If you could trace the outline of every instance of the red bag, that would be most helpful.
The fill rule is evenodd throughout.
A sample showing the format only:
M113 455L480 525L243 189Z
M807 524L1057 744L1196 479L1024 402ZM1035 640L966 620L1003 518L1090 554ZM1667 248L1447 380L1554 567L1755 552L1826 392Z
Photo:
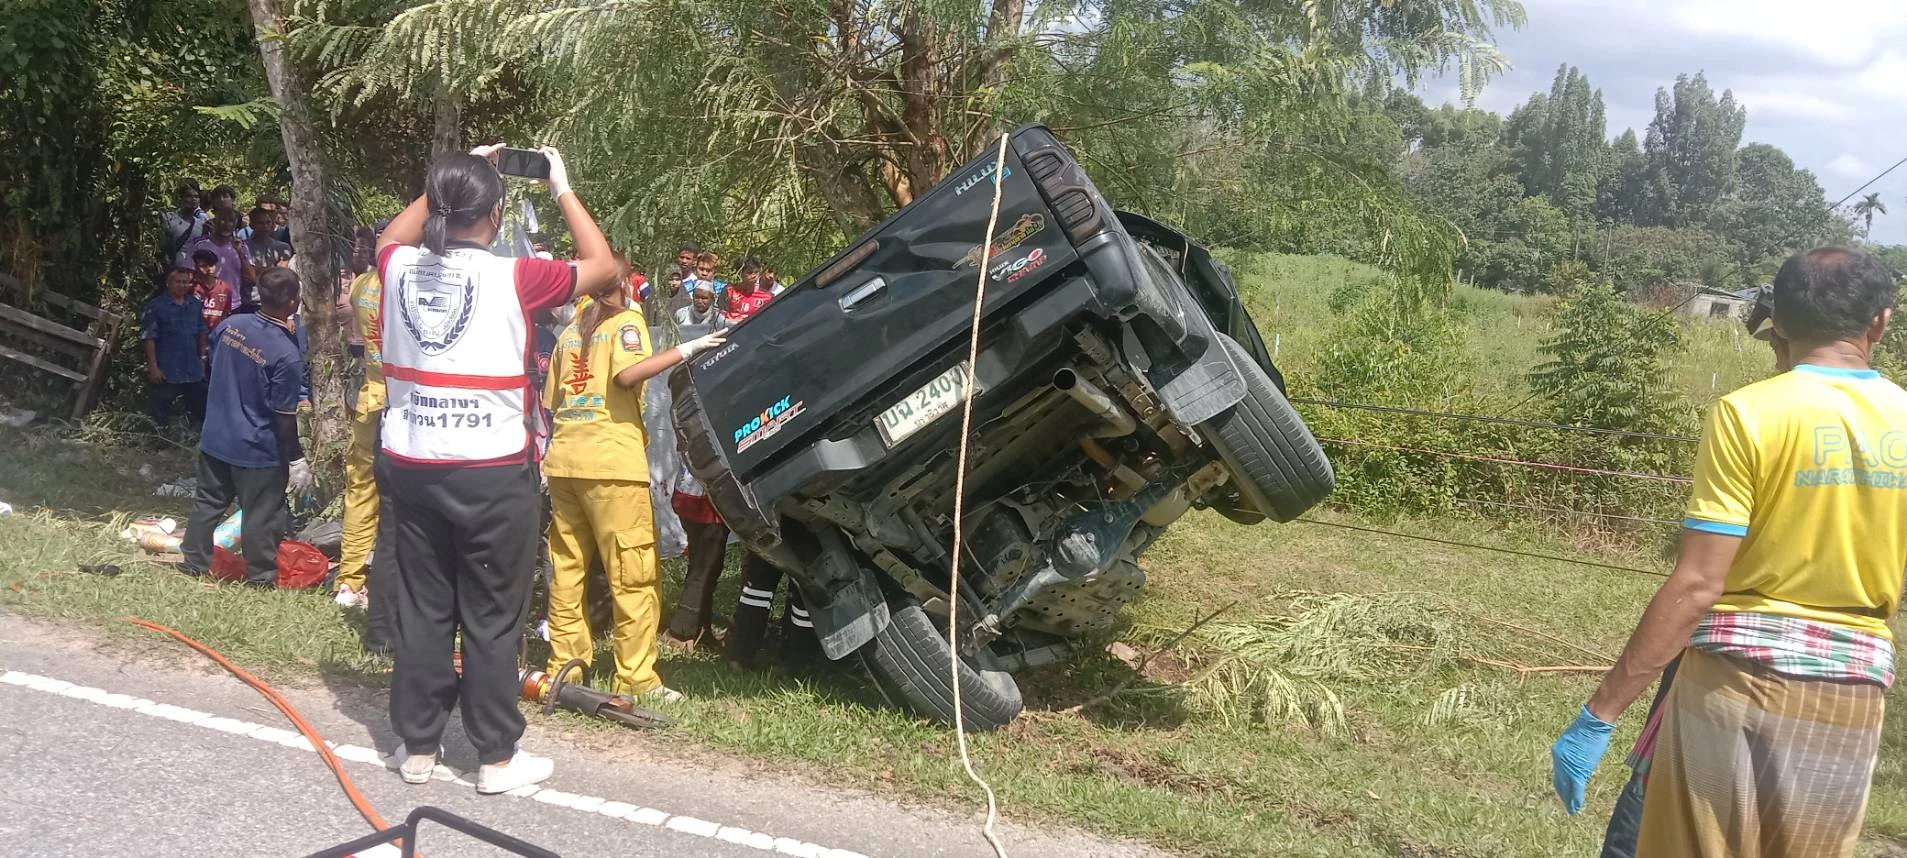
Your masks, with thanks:
M308 543L294 540L280 541L277 556L277 588L282 589L304 589L321 585L328 574L329 560L320 549Z
M215 547L210 575L217 580L243 582L246 578L246 564L242 557L221 547Z
M279 544L277 556L277 588L282 589L304 589L321 585L328 573L329 560L320 549L302 541L286 540ZM218 580L240 582L247 578L246 562L240 555L215 546L211 575Z

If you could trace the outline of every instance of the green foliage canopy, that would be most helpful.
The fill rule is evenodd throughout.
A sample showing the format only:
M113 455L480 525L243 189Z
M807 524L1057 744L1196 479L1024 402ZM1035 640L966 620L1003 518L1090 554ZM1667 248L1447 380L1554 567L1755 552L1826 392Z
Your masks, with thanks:
M1358 101L1359 85L1419 78L1452 67L1470 92L1503 65L1488 36L1493 27L1521 25L1524 11L1514 0L1367 0L1266 4L1227 0L1043 3L1007 0L960 4L907 0L840 0L800 3L760 0L459 0L373 4L360 0L304 0L292 38L299 55L324 70L321 86L351 102L393 93L421 100L443 88L468 92L516 75L535 93L525 125L574 156L579 181L616 243L655 256L684 236L717 236L733 250L765 249L814 260L933 184L1012 122L1043 121L1062 133L1098 181L1121 203L1231 242L1273 247L1330 241L1403 272L1426 289L1441 287L1458 242L1445 223L1422 213L1402 194L1389 169L1403 145L1395 128L1375 129Z

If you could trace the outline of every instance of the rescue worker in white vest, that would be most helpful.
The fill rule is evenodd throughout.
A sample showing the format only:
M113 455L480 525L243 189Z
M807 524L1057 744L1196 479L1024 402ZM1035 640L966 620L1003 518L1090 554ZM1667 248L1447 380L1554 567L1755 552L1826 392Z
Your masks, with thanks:
M548 187L574 239L575 261L498 257L488 251L502 224L502 180L494 163L497 145L437 159L429 169L423 195L391 221L378 242L378 268L383 285L382 350L387 396L377 480L388 492L396 523L397 639L390 705L394 731L402 741L400 773L405 783L428 783L441 756L440 740L453 705L460 705L463 723L480 765L475 787L480 794L502 793L549 778L553 763L517 748L526 723L518 709L517 653L539 544L538 487L530 462L528 410L536 402L527 371L533 313L616 287L618 268L603 234L570 188L565 164L555 149L542 149L550 164ZM452 661L461 632L461 677Z

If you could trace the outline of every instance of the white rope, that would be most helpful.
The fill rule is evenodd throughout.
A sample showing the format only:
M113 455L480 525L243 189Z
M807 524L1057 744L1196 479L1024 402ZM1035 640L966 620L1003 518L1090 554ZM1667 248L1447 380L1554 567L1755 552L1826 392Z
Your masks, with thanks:
M971 434L976 364L987 278L1002 195L1002 186L1009 136L1002 133L993 174L993 198L979 265L963 391L962 418L957 460L953 516L954 527L951 556L947 634L953 695L954 723L960 760L967 777L983 789L987 802L987 814L982 833L998 858L1007 858L1007 853L995 830L998 815L996 797L991 787L974 769L968 748L961 697L961 662L957 640L960 576L963 546L961 522L964 510L965 483Z

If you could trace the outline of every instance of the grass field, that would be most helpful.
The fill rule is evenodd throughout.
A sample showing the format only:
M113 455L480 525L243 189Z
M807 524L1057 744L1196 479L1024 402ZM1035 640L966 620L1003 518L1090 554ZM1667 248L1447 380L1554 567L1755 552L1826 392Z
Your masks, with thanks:
M1029 714L1005 733L977 737L973 751L1011 818L1062 820L1200 856L1574 856L1594 853L1616 792L1627 775L1620 759L1642 718L1629 714L1580 817L1568 817L1550 794L1547 747L1591 688L1593 673L1522 673L1514 668L1598 664L1619 646L1657 581L1642 575L1350 530L1370 523L1328 512L1324 523L1240 527L1205 513L1183 519L1146 557L1150 587L1132 610L1125 640L1142 651L1160 645L1210 611L1232 605L1110 702L1075 715L1067 710L1133 677L1125 663L1095 652L1029 681ZM114 515L182 511L179 502L153 498L137 467L149 454L129 447L0 428L0 496L23 510L0 521L0 608L86 624L145 649L155 643L114 619L131 614L175 626L280 681L307 681L321 673L382 682L356 652L356 620L319 596L208 587L144 563L113 580L76 572L76 564L137 559L112 533ZM802 680L735 675L709 657L667 653L660 668L669 683L687 693L676 730L626 740L681 744L778 761L824 782L887 790L938 804L974 807L979 798L959 774L950 733L884 709L855 670ZM1333 260L1270 258L1244 271L1252 308L1290 371L1301 371L1318 345L1308 333L1329 327L1329 292L1368 270ZM1473 325L1469 349L1509 395L1520 391L1514 360L1528 362L1546 324L1542 300L1458 290ZM1455 518L1384 522L1385 529L1480 545L1585 557L1659 572L1668 567L1661 553L1587 555L1543 526ZM1907 718L1891 715L1869 815L1870 855L1907 833ZM1717 360L1734 354L1724 331L1700 335L1677 376L1693 397L1703 393ZM189 471L189 458L173 450L151 462L159 481ZM1754 377L1747 355L1722 383ZM673 561L665 566L672 588L682 572Z

